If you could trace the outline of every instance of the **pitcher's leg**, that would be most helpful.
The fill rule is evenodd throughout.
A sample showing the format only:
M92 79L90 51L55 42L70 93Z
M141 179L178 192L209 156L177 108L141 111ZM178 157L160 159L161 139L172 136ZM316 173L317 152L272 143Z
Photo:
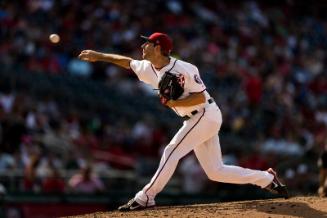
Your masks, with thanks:
M150 182L143 189L137 193L135 197L136 201L145 206L150 206L155 204L155 203L154 199L156 194L160 192L169 180L173 174L181 157L177 156L179 155L174 155L173 152L177 150L176 144L170 144L168 145L167 145L162 155L159 166L155 174L152 178ZM188 148L190 149L183 149L186 154L192 150L192 148Z
M162 190L169 180L175 170L178 163L180 159L193 150L196 145L201 144L213 135L216 130L217 126L216 126L204 119L204 114L199 114L195 119L191 121L185 122L182 128L178 132L167 147L165 149L160 162L158 169L153 177L150 182L141 191L136 194L135 198L137 202L141 204L146 206L153 205L155 196Z
M274 177L273 175L265 171L255 170L240 167L236 166L232 166L224 165L222 161L222 157L218 134L202 144L195 147L194 150L196 156L207 175L209 179L220 182L238 184L253 184L264 188L269 185L272 181Z

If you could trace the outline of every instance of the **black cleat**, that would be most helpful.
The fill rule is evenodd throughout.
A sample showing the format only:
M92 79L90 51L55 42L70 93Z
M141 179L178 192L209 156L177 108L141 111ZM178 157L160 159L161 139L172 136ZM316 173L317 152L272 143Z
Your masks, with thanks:
M271 168L270 168L266 171L269 173L273 175L274 177L274 178L270 185L267 185L269 186L264 189L266 189L271 192L271 193L280 195L286 199L290 198L289 197L287 187L286 185L281 183L278 178L277 175L277 173Z
M147 208L153 207L156 205L150 206L144 206L138 203L135 199L131 199L129 202L119 207L118 210L124 212L128 211L143 210Z

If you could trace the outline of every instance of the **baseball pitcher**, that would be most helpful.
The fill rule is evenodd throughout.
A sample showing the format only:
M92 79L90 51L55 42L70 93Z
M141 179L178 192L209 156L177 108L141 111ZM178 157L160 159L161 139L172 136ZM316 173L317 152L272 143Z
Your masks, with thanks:
M279 181L275 172L270 168L265 171L261 171L226 165L222 162L222 157L218 134L222 123L222 115L220 110L214 100L206 90L206 87L201 78L197 67L190 63L176 59L170 56L173 46L172 40L167 34L156 32L148 37L142 36L145 41L142 47L142 56L143 60L135 60L129 57L113 54L102 53L90 50L84 50L78 55L81 60L93 62L98 61L108 62L133 71L141 81L151 85L154 89L158 89L161 103L170 108L179 116L184 119L183 125L165 148L160 161L159 166L156 172L149 183L141 190L127 203L117 208L121 211L139 210L155 206L155 197L165 186L173 174L180 159L193 150L196 156L209 179L219 182L238 184L253 184L277 194L281 195L286 198L288 197L286 186Z

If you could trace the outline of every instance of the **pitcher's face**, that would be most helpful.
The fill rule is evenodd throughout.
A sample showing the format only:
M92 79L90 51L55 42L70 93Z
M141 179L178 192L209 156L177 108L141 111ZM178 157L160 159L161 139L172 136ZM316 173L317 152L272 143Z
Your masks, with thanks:
M155 44L151 42L146 42L141 46L142 48L142 58L151 62L152 61L159 55L160 55L160 46Z

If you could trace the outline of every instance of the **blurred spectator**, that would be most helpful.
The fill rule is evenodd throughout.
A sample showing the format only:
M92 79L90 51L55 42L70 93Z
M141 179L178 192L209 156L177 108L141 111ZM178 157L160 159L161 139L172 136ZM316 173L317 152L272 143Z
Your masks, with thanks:
M4 206L4 201L6 193L6 189L0 182L0 217L4 217L5 216L4 213L4 208L3 204Z
M318 195L322 197L327 197L327 144L326 144L321 154L321 155L318 160L319 174L319 182Z
M257 73L255 69L252 69L252 72L250 73L249 74L245 80L245 89L247 96L249 102L251 106L255 106L260 103L262 95L262 88L263 84L262 79Z
M31 135L23 135L21 139L20 150L19 148L20 155L20 159L22 163L23 166L25 166L29 165L34 157L40 155L41 151L41 149L39 145Z
M273 131L273 136L262 143L262 151L267 153L269 152L284 155L295 155L299 156L303 154L303 148L296 142L291 138L287 138L281 137L280 129L275 128Z
M59 157L65 160L69 154L72 148L72 145L69 137L68 132L63 131L63 125L60 121L52 120L51 120L49 124L50 124L50 129L49 127L43 136L42 135L41 141L49 151L55 154L61 156Z
M0 202L2 198L4 196L6 192L6 188L0 183Z
M104 185L101 180L101 179L92 173L92 166L88 165L86 166L80 170L80 172L72 176L69 180L68 184L70 188L71 191L79 193L87 193L91 194L92 193L96 193L104 191Z
M64 193L65 189L65 182L64 180L57 169L53 166L51 166L47 175L43 178L42 185L42 191L46 193Z
M73 59L69 62L68 67L68 72L73 75L77 76L90 77L90 76L92 72L92 65L91 67L90 63L83 62L77 59Z
M9 170L14 168L15 164L15 160L12 155L11 155L7 153L1 152L1 149L0 152L0 171Z
M24 170L24 174L23 189L24 191L33 192L39 192L41 189L41 182L39 176L38 178L36 170L40 162L40 156L36 155L35 155L31 157L30 161L26 166Z
M5 113L7 113L7 114L11 112L14 104L15 98L15 96L13 92L8 88L7 90L6 90L2 93L0 93L0 104L3 108Z
M251 153L247 155L243 155L243 158L241 159L240 166L244 167L245 168L249 168L253 169L264 170L268 169L270 163L267 162L265 157L266 155L259 152L251 152Z

